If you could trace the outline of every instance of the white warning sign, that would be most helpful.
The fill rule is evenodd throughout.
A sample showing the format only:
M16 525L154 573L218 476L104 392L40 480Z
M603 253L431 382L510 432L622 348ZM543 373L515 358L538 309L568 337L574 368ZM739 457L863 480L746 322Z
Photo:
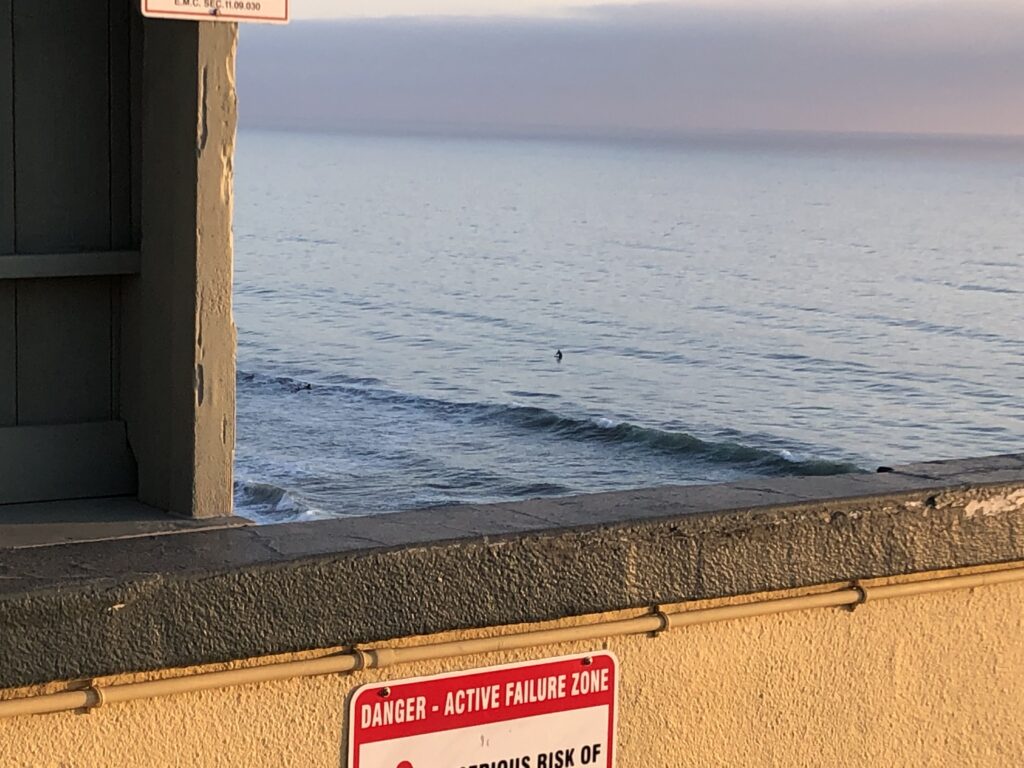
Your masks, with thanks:
M599 653L364 686L353 695L349 712L348 768L546 768L613 768L617 686L617 661L611 653Z
M159 18L189 20L274 23L283 24L288 22L290 17L290 0L141 0L143 16Z

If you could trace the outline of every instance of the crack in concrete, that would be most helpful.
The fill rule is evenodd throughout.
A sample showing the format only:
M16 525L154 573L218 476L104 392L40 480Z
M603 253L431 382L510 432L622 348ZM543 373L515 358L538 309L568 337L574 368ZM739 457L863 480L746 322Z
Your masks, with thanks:
M199 85L199 111L197 129L197 158L205 151L209 137L208 114L208 68L205 64L202 69Z

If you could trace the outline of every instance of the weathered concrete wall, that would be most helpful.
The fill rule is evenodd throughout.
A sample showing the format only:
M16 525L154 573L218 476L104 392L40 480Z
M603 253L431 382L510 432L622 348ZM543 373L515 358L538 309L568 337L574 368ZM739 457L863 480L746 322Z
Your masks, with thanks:
M140 275L124 281L124 368L122 400L132 446L139 463L139 500L178 514L199 518L231 514L235 386L235 333L232 317L232 184L236 113L234 70L237 30L234 24L204 24L147 20L144 24L145 51L143 84L142 167L142 239Z
M0 721L0 766L226 766L326 768L343 765L347 695L363 683L609 648L619 657L621 674L617 764L622 768L693 766L1018 766L1024 763L1024 584L1019 583L870 603L855 610L823 609L687 628L659 635L621 638L602 643L576 643L340 676L300 679L116 705L87 714L61 714ZM399 641L391 645L412 644L481 635L479 631ZM560 626L580 621L568 620L543 626Z
M197 151L196 301L194 473L191 514L195 517L217 517L232 514L233 468L235 437L236 357L237 338L232 311L233 279L233 166L237 123L237 96L235 75L238 29L236 24L199 24L199 42L201 78Z
M56 680L183 666L487 626L555 620L563 617L868 578L1024 560L1024 455L973 460L910 465L891 473L814 478L760 478L723 486L667 488L490 505L421 510L379 516L9 550L0 539L0 686L13 687Z

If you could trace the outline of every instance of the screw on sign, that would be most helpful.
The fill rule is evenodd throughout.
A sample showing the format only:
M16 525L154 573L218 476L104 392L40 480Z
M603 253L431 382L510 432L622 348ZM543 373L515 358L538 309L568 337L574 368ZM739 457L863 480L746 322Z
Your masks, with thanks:
M349 709L348 768L578 768L613 768L617 693L617 661L612 653L596 653L366 685L354 692Z

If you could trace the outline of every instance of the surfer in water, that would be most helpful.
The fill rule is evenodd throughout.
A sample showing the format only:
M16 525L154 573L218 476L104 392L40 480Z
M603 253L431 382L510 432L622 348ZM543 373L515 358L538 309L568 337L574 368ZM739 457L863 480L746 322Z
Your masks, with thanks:
M563 358L563 354L561 350L560 349L556 351L555 356L556 361L560 363L561 362Z

